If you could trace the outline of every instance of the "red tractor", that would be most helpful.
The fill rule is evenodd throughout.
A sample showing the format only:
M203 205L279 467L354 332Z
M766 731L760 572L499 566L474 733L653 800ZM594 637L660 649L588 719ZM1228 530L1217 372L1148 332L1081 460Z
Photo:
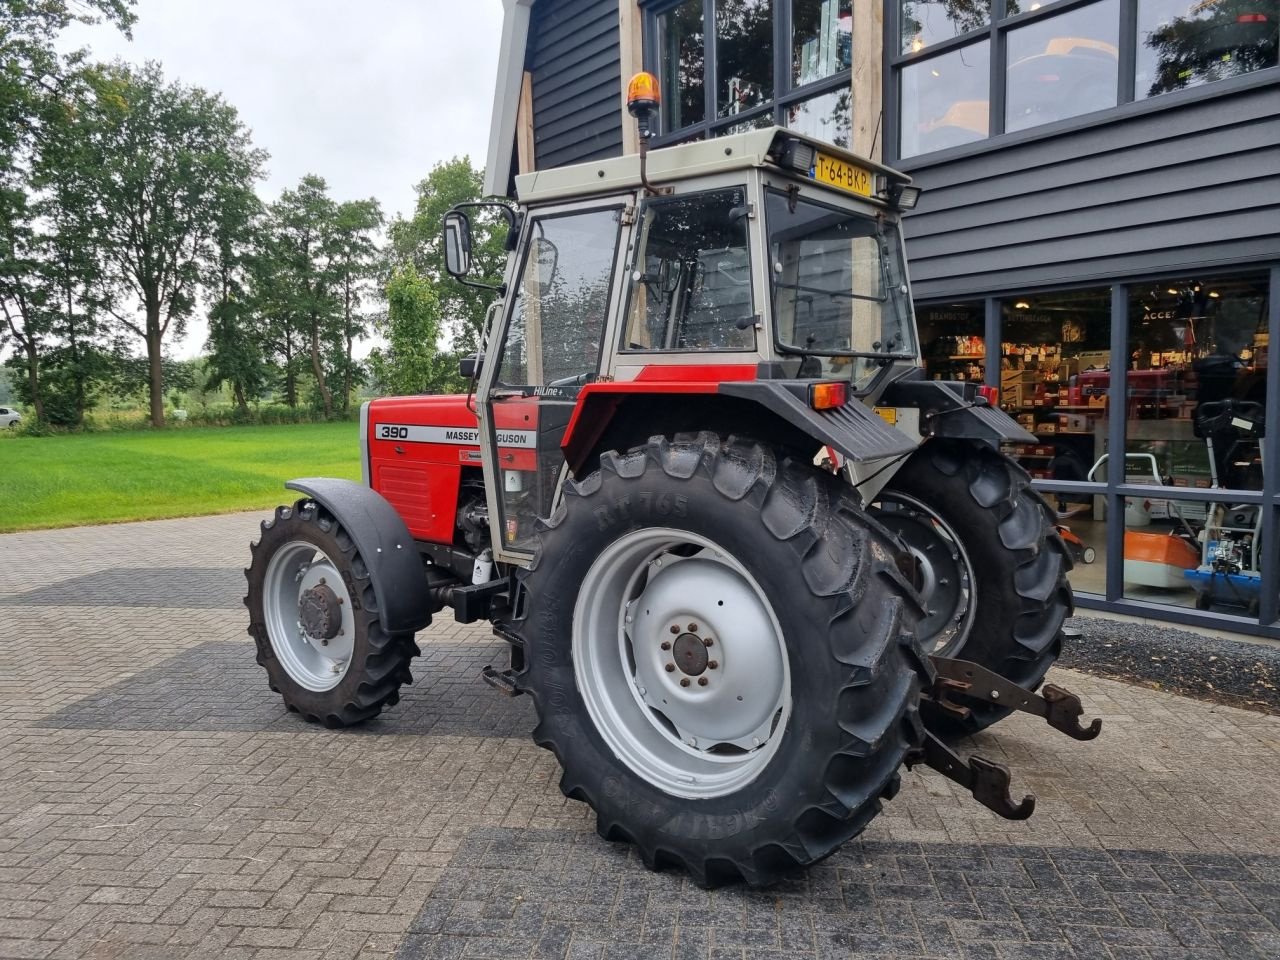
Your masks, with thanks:
M510 650L510 666L485 668L485 680L509 695L529 693L538 711L534 740L558 756L564 794L593 806L602 837L633 842L649 866L680 865L706 886L739 878L758 886L822 858L862 830L897 789L903 764L926 763L970 789L978 800L1011 819L1029 816L1035 799L1011 800L1008 769L977 757L960 759L944 739L980 730L1016 709L1031 712L1081 740L1097 735L1074 695L1041 681L1060 650L1070 561L1050 510L998 444L1033 440L975 384L928 381L922 372L898 215L917 193L903 174L786 129L769 129L517 177L518 205L491 204L509 223L507 280L496 291L484 352L462 362L471 394L375 399L361 410L362 483L313 478L288 483L301 497L264 523L247 575L251 633L273 689L307 719L334 728L362 722L396 701L418 650L413 637L447 606L461 623L487 619ZM449 273L468 284L472 206L448 214L444 237Z

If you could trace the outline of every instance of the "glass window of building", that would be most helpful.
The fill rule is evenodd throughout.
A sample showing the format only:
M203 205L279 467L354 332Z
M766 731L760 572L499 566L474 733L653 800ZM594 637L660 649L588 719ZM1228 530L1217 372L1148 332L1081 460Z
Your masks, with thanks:
M927 376L932 379L983 382L985 374L985 304L980 301L929 305L917 307L916 314L923 359Z
M955 0L900 0L900 48L902 53L916 53L935 43L987 26L990 22L990 0L972 0L968 3Z
M1007 32L1006 108L1005 131L1012 132L1117 105L1118 87L1119 0L1106 0L1035 21Z
M701 122L705 116L705 62L703 6L702 0L687 0L656 17L656 32L660 55L660 82L663 130L677 129Z
M773 60L770 54L773 26L772 3L768 0L738 0L715 3L717 91L717 116L722 118L737 115L774 99Z
M1033 443L1005 445L1004 451L1019 462L1037 482L1085 481L1105 450L1111 317L1110 288L1028 294L1001 302L1000 399L1002 407L1036 438ZM1077 563L1069 578L1075 590L1105 594L1105 526L1100 495L1045 493L1067 533L1063 536Z
M1280 0L1137 0L1138 21L1135 72L1135 97L1141 99L1277 65L1280 34Z
M652 50L650 68L658 74L664 95L660 143L695 140L776 124L786 125L845 146L851 130L852 0L683 0L679 3L653 4L648 15L646 50Z
M986 139L989 128L990 41L984 40L957 50L911 64L900 72L901 158Z

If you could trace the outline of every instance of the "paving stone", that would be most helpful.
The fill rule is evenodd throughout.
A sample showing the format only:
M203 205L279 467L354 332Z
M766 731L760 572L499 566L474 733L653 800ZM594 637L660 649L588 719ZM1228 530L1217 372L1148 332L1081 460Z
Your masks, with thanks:
M1107 724L1100 740L1079 745L1020 715L960 746L1010 764L1016 784L1041 796L1036 817L1022 824L998 820L933 773L914 771L866 834L821 865L765 891L700 891L681 874L647 872L631 848L600 841L587 808L560 796L555 758L531 744L532 703L499 697L477 679L482 665L504 663L505 649L483 627L441 619L418 638L424 653L401 703L361 730L334 732L303 724L268 690L244 630L242 569L258 514L0 536L7 577L0 585L0 957L382 960L498 956L548 958L941 958L1115 960L1212 960L1280 956L1280 719L1060 670L1053 674Z

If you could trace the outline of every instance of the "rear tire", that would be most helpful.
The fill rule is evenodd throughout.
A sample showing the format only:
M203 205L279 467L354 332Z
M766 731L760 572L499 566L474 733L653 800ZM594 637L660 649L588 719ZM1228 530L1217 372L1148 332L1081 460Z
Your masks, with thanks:
M561 790L594 808L601 837L634 843L648 867L678 866L708 887L742 878L758 887L823 858L863 829L898 788L898 770L908 750L922 742L918 694L932 674L912 635L918 600L898 568L895 544L861 509L848 486L806 463L777 459L771 448L703 433L694 441L653 440L624 454L606 453L596 473L567 486L561 507L541 529L534 564L521 575L521 608L515 626L525 643L528 663L519 680L538 708L535 742L554 751L563 769Z
M420 653L411 633L388 634L380 624L377 598L366 566L346 529L313 501L303 500L291 507L278 506L273 517L262 523L260 541L251 545L252 563L245 571L249 587L244 602L250 613L249 633L257 645L257 662L266 669L271 689L281 695L287 708L329 728L347 727L368 720L399 700L399 686L413 681L408 662Z
M919 635L922 646L932 654L973 661L1033 691L1061 652L1061 625L1074 606L1066 575L1072 564L1068 548L1057 532L1052 509L1032 487L1029 475L1006 457L982 443L933 439L913 455L883 490L873 512L882 523L910 543L922 569L929 570L930 555L958 553L968 586L964 609L942 608L950 594L924 592L928 613ZM1011 709L961 697L971 714L962 720L926 702L922 711L927 727L941 736L956 737L976 733L1011 713ZM948 579L950 568L941 569L936 579Z

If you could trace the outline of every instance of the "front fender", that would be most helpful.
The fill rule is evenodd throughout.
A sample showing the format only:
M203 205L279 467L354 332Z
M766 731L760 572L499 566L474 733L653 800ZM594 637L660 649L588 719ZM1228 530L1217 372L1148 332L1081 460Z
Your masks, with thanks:
M430 624L432 612L429 601L424 566L413 539L402 518L384 498L372 489L352 481L330 478L303 478L287 481L286 488L301 492L324 507L350 535L366 565L377 598L379 621L388 633L416 632Z

